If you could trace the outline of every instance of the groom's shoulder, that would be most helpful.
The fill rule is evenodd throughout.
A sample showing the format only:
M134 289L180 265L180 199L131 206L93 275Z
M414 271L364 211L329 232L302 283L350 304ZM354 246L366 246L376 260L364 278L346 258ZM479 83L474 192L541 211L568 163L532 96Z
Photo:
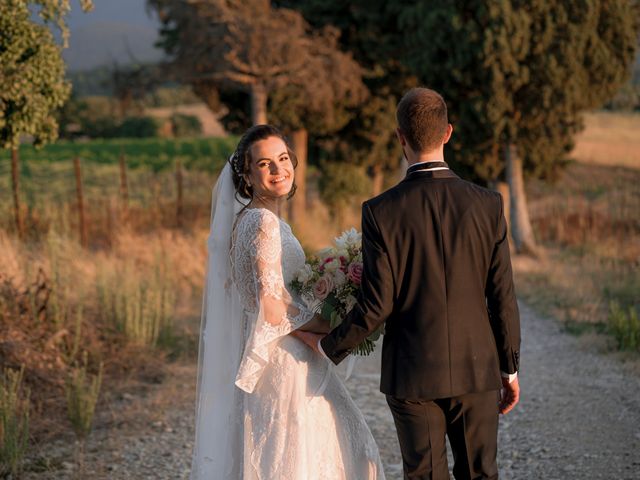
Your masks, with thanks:
M401 196L402 184L398 184L383 192L363 202L363 206L366 206L373 210L383 205L392 203L396 200Z
M468 180L460 179L460 184L471 194L485 199L486 201L491 202L501 201L501 195L498 191L494 190L488 188L469 181Z

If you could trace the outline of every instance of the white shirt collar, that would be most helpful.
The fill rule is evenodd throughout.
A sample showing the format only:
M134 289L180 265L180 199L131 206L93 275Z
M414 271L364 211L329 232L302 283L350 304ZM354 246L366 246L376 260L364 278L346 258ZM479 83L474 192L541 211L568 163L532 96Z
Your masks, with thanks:
M442 159L437 159L435 160L431 160L420 162L418 162L408 166L408 170L416 166L423 164L437 162L444 162L444 160ZM446 170L450 169L447 167L435 167L426 169L419 170L424 172L427 171Z

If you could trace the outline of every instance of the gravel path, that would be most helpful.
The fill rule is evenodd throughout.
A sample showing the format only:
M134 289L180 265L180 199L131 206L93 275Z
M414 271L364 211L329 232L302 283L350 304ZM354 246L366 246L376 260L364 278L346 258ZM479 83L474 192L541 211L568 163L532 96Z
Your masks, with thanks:
M626 373L623 365L611 357L587 351L580 347L578 339L562 332L557 323L537 316L526 307L522 307L523 348L521 373L522 399L515 411L501 419L499 453L501 479L616 479L640 479L640 377ZM85 479L188 479L193 430L194 366L174 366L168 381L141 394L126 394L115 400L110 410L100 416L87 446ZM368 420L381 451L388 480L402 479L401 459L392 419L383 395L379 393L379 360L376 355L359 361L356 372L348 382L349 389ZM45 472L30 472L25 478L38 480L72 478L72 446L67 438L42 447L30 457L30 468L40 465Z

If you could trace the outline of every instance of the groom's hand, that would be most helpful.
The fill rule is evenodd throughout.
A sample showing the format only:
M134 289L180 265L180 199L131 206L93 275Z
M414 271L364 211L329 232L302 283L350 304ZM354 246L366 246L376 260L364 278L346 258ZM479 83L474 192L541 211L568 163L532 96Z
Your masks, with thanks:
M294 330L291 334L302 341L313 350L318 353L320 353L318 349L318 343L326 334L319 334L311 332L308 332L300 330Z
M510 412L515 406L518 403L520 395L520 389L518 379L517 377L510 382L509 383L508 379L503 377L502 380L503 387L501 391L501 397L499 405L499 413L504 415Z

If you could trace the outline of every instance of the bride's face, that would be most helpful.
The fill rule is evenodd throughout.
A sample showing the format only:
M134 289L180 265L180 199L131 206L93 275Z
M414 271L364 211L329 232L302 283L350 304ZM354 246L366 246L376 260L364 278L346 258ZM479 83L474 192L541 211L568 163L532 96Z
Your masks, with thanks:
M253 188L254 196L263 197L277 198L288 195L291 190L294 179L294 168L286 146L283 140L277 137L270 137L256 142L250 147L251 164L250 162L249 180Z

